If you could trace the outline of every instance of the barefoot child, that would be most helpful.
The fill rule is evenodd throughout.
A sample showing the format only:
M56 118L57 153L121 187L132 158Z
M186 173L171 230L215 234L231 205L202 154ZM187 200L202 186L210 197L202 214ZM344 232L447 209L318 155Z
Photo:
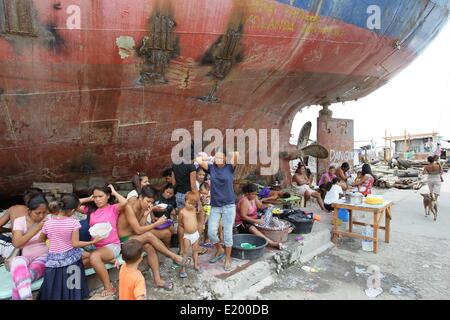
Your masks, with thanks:
M96 237L93 241L87 242L83 242L79 241L79 230L81 227L80 222L71 217L80 206L80 199L74 194L64 195L59 204L55 204L49 209L56 213L54 218L46 221L43 227L40 240L44 242L48 239L50 243L49 253L47 257L44 280L40 290L40 300L81 300L89 297L89 292L85 275L85 270L82 262L83 256L83 252L80 248L95 244L102 239Z
M119 300L146 300L146 288L145 279L138 267L143 259L143 247L142 243L135 239L126 241L122 246L122 257L125 263L121 268L119 274Z
M196 192L189 192L186 194L185 207L179 212L179 223L184 231L183 242L184 240L184 258L187 259L187 253L190 246L192 249L192 253L194 264L195 270L200 271L199 260L199 243L200 235L198 229L197 217L197 213L196 206L199 201L199 194ZM187 276L184 266L180 271L180 278L186 278Z
M205 213L205 223L203 235L204 243L209 243L209 240L207 234L207 224L208 218L210 214L211 209L210 200L211 196L210 195L210 187L208 183L204 182L199 186L200 196L200 200L203 210Z

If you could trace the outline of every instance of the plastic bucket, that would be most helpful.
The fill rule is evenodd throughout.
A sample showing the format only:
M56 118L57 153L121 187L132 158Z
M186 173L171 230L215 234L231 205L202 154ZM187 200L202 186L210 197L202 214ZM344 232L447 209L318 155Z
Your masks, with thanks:
M349 211L346 209L339 209L338 213L338 217L341 221L346 222L350 221L349 220Z
M254 260L262 257L264 253L264 249L268 244L267 240L261 237L255 235L249 234L235 234L233 238L232 257L243 260ZM255 248L249 249L242 248L241 245L243 243L248 243L256 246Z

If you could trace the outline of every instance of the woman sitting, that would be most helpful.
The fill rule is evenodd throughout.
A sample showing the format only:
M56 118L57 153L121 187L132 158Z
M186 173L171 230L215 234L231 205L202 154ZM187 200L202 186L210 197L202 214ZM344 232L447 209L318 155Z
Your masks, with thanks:
M366 196L372 193L372 188L375 182L375 178L372 172L371 168L369 164L364 164L362 168L362 174L361 179L360 179L356 181L351 185L354 187L358 187L358 191L362 193L362 194Z
M17 248L22 249L22 255L12 259L11 264L11 272L13 285L12 296L12 300L32 300L32 294L31 287L32 283L44 276L46 259L48 252L48 248L45 243L40 241L41 231L46 219L48 208L48 204L45 198L41 195L36 195L27 202L28 211L26 215L15 219L13 227L13 245Z
M310 186L312 182L310 177L306 174L306 167L303 165L299 165L294 176L293 180L298 186L298 191L300 196L305 197L305 202L311 197L316 198L321 209L325 211L326 210L321 196L319 192L314 191Z
M351 187L351 176L350 167L349 163L345 162L341 165L341 167L336 170L336 176L341 180L340 184L342 188L344 191L348 190L349 187Z
M332 182L335 177L336 179L336 170L335 166L330 166L327 172L324 173L319 181L319 186L322 198L325 198L325 196L327 192L327 188L328 184Z
M258 200L257 195L257 186L251 183L243 186L242 190L244 194L239 200L236 208L237 212L235 222L235 226L240 233L249 233L265 238L268 242L269 246L282 250L282 242L278 243L273 241L267 237L261 232L257 229L256 225L262 224L262 221L258 219L257 210L258 208L263 209L264 207L261 201Z
M112 229L108 237L100 241L95 244L96 250L89 255L89 260L84 260L85 267L93 267L101 281L104 287L104 289L101 294L104 297L113 295L116 291L111 282L105 264L113 262L119 257L121 249L117 228L117 223L122 210L127 204L127 200L116 191L112 185L106 186L97 186L93 188L93 192L91 197L80 200L81 204L87 204L87 206L82 206L82 211L88 216L89 226L91 227L99 223L109 223ZM114 199L118 200L117 204L114 203Z
M147 175L143 173L138 173L132 177L132 183L135 189L128 193L128 194L126 198L128 200L135 200L138 198L142 188L147 185L149 185L149 179Z

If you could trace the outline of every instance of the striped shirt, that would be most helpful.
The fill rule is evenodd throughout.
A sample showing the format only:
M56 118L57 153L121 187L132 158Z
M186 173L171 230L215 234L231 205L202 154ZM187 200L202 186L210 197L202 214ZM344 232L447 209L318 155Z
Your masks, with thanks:
M80 222L72 218L53 218L53 219L46 221L42 229L42 233L46 234L50 242L50 246L49 253L62 253L67 251L73 249L72 242L72 232L77 229L81 228Z

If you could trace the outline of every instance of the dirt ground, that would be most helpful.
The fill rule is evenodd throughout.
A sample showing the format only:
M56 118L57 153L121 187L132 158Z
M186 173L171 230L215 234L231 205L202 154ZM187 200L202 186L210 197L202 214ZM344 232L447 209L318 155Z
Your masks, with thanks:
M317 273L308 272L301 269L301 265L294 266L284 271L276 280L275 284L261 292L263 299L371 299L366 295L367 279L372 275L367 272L367 268L372 265L379 266L381 273L381 287L384 292L374 299L396 300L411 299L442 300L450 299L450 231L450 178L448 174L442 187L442 192L439 202L439 212L438 221L434 222L432 218L425 216L420 193L429 192L426 186L421 191L401 190L380 190L384 197L394 201L391 237L391 244L381 242L378 254L362 251L361 246L361 240L345 238L340 241L339 245L320 255L305 265L316 268ZM385 238L382 230L379 236Z

